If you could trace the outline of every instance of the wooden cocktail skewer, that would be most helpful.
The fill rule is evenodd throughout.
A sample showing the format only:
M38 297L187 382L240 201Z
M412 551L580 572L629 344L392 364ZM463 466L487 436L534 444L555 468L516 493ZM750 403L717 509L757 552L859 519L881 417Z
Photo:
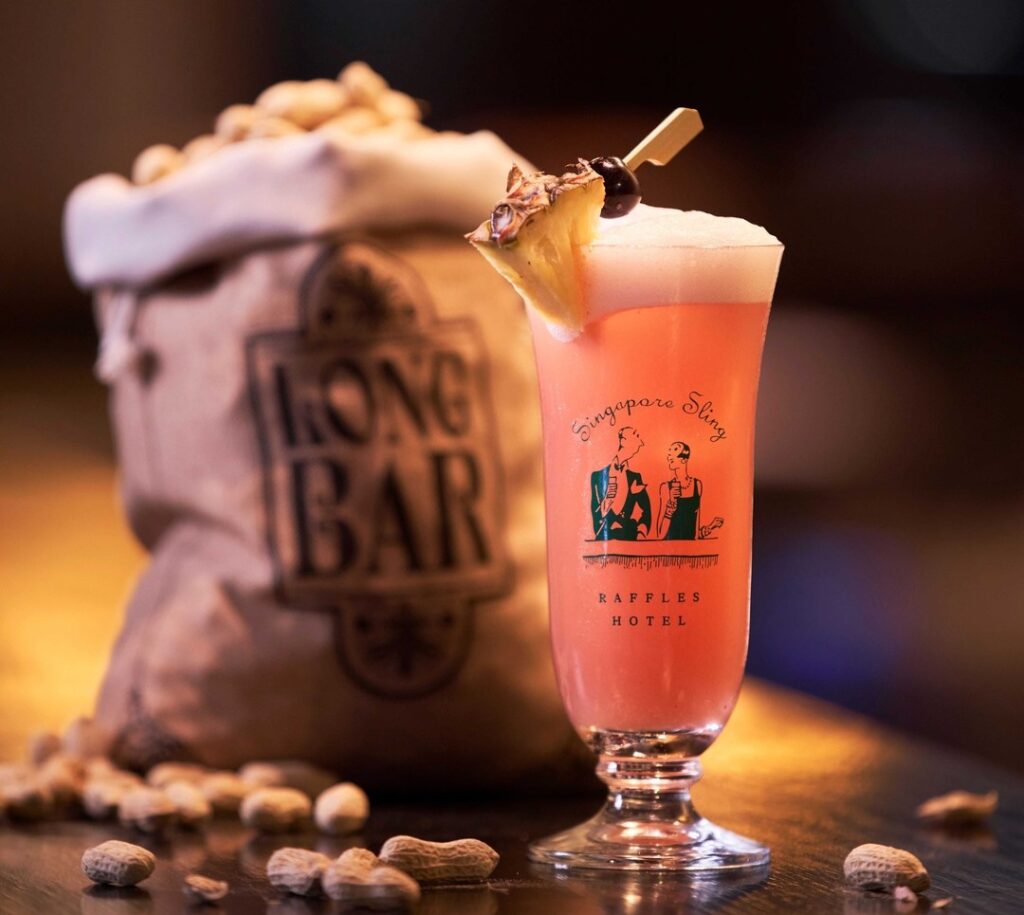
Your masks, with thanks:
M677 108L652 131L622 160L629 169L634 171L646 161L659 166L667 164L680 150L697 136L703 130L703 123L697 110L689 108Z

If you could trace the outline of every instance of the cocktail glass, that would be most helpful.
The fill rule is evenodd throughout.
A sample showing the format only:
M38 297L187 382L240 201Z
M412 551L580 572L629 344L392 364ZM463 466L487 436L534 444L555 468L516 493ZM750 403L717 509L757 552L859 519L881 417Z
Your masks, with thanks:
M565 342L530 308L543 416L551 635L556 675L563 701L577 731L598 755L597 773L610 789L605 806L588 822L530 845L530 859L557 867L712 872L762 867L769 862L769 848L710 823L694 810L690 791L701 774L700 754L715 740L731 714L742 680L748 637L755 407L762 347L783 246L766 231L743 221L641 206L627 219L604 222L597 241L583 250L579 265L590 316L581 334Z

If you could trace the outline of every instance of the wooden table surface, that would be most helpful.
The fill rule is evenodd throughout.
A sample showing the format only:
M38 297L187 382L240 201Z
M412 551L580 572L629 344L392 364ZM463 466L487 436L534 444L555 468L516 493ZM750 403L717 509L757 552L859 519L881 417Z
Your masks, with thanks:
M175 833L162 842L140 837L113 825L71 822L0 826L0 914L65 913L127 915L189 911L181 891L182 876L194 871L230 881L231 893L213 912L302 914L337 912L336 902L279 896L266 881L263 868L272 850L283 845L298 845L336 854L353 843L376 849L390 834L407 833L437 839L475 836L490 842L503 855L498 869L487 887L425 890L419 913L587 915L591 913L874 913L926 911L930 901L954 897L948 910L956 915L1024 912L1024 780L996 767L905 737L829 705L756 681L748 683L736 714L720 742L706 754L706 777L695 793L699 809L713 820L771 844L774 862L769 873L722 881L644 881L628 877L558 877L527 864L526 842L583 819L598 806L598 797L490 799L439 802L424 791L423 803L375 804L366 831L352 841L327 839L311 832L281 839L261 838L234 822L219 821L204 834ZM906 847L926 862L934 887L916 908L901 907L889 897L851 892L842 886L841 863L849 848L866 841ZM135 840L158 855L157 872L136 890L92 888L79 869L83 849L112 837ZM924 798L956 788L1000 791L1000 808L987 829L959 835L921 825L913 817L914 806Z

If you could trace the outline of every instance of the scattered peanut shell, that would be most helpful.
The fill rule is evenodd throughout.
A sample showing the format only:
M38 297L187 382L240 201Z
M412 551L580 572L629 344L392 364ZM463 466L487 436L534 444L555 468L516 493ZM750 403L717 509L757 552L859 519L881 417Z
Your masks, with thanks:
M29 736L25 755L32 766L39 766L62 749L62 742L60 736L51 732L37 731Z
M304 133L303 129L283 118L272 116L266 116L260 118L253 123L247 135L247 139L277 138L295 135Z
M253 124L264 115L254 105L241 104L235 104L224 109L215 120L214 133L226 139L230 142L236 142L244 139L248 136Z
M420 886L416 880L402 871L392 866L382 865L371 870L365 886L353 888L348 897L358 905L372 910L391 911L397 908L408 908L419 902L421 895Z
M335 774L305 761L285 759L285 760L256 761L244 765L239 771L239 777L252 787L285 787L294 788L314 798L338 782Z
M123 796L141 785L137 778L132 779L130 774L112 774L87 780L82 791L82 806L89 817L96 820L104 820L112 818L117 814Z
M285 847L277 850L271 855L266 868L267 877L273 886L297 895L307 896L320 895L322 875L331 862L326 855L308 849Z
M205 134L196 137L187 143L181 150L188 165L208 157L231 142L225 137L215 134Z
M323 891L332 899L342 900L348 896L351 887L365 884L372 869L380 865L379 858L370 850L363 848L353 848L345 851L337 859L330 863L322 876Z
M36 772L36 781L49 792L54 807L61 811L78 805L84 785L84 766L79 758L61 752L50 756Z
M161 788L173 782L182 781L198 784L210 774L211 770L204 766L192 763L174 762L164 762L153 766L146 775L146 782L151 786Z
M341 901L345 907L352 907L383 911L405 910L419 902L421 894L419 885L414 878L394 867L386 865L379 865L363 874L351 875L346 879L332 883L333 898Z
M400 834L389 839L382 846L379 856L382 862L396 867L420 881L469 881L486 879L494 870L499 860L498 852L485 843L476 839L463 839L442 843L428 841Z
M321 879L324 891L330 898L341 901L345 908L356 907L375 909L408 908L420 899L420 887L413 878L394 867L382 864L375 854L366 849L355 848L348 850L328 866Z
M7 781L0 785L0 804L4 809L7 816L13 820L29 822L41 820L49 816L53 810L52 799L48 791L35 777L31 776Z
M310 814L312 805L308 796L299 790L291 788L260 788L247 795L241 806L241 819L245 825L267 834L279 834L298 830L304 825Z
M339 73L338 80L348 92L353 103L357 105L373 106L388 89L388 82L363 61L356 61L349 64Z
M183 781L169 783L164 790L176 808L177 820L180 825L186 828L199 828L210 820L213 815L213 807L207 797L199 787L194 784Z
M148 833L157 834L163 833L175 823L177 816L177 807L164 790L150 787L136 787L127 791L122 797L118 806L118 818L122 825Z
M110 840L87 850L82 856L81 867L86 876L95 883L122 887L133 886L146 879L153 873L156 863L155 856L145 848L118 840Z
M181 169L184 164L184 157L180 151L168 144L157 144L144 149L136 158L132 167L132 181L138 185L148 185L169 175Z
M314 819L320 830L331 835L346 835L357 831L363 827L369 815L369 800L364 791L353 783L345 782L333 786L320 794L316 800L314 810Z
M916 808L917 817L932 823L950 826L965 826L982 824L994 813L998 805L998 792L994 791L982 794L958 790L944 795L929 799Z
M360 847L354 847L345 850L336 860L334 863L338 863L351 868L360 868L368 870L381 864L379 857L369 849Z
M200 782L199 787L209 802L215 815L230 814L237 814L246 795L251 791L251 787L242 780L235 772L229 771L210 773Z
M197 874L189 874L184 878L182 890L187 899L193 903L208 903L215 902L225 897L229 890L229 883Z
M922 862L910 852L893 847L869 843L854 848L846 857L843 868L846 882L861 889L891 891L900 886L905 886L917 893L924 892L930 885L930 878Z

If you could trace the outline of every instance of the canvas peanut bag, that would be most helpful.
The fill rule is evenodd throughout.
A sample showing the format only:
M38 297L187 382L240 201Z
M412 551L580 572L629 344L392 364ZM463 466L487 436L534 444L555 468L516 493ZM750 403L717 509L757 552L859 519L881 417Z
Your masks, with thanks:
M461 237L501 195L512 152L491 134L408 141L307 135L239 144L148 187L135 187L111 175L81 185L70 198L64 222L69 260L78 283L95 291L102 336L98 373L110 385L124 508L132 530L152 556L131 598L95 710L119 762L141 768L174 757L226 768L259 758L303 757L369 786L509 784L572 765L575 741L557 697L548 654L539 414L527 323L517 298Z

